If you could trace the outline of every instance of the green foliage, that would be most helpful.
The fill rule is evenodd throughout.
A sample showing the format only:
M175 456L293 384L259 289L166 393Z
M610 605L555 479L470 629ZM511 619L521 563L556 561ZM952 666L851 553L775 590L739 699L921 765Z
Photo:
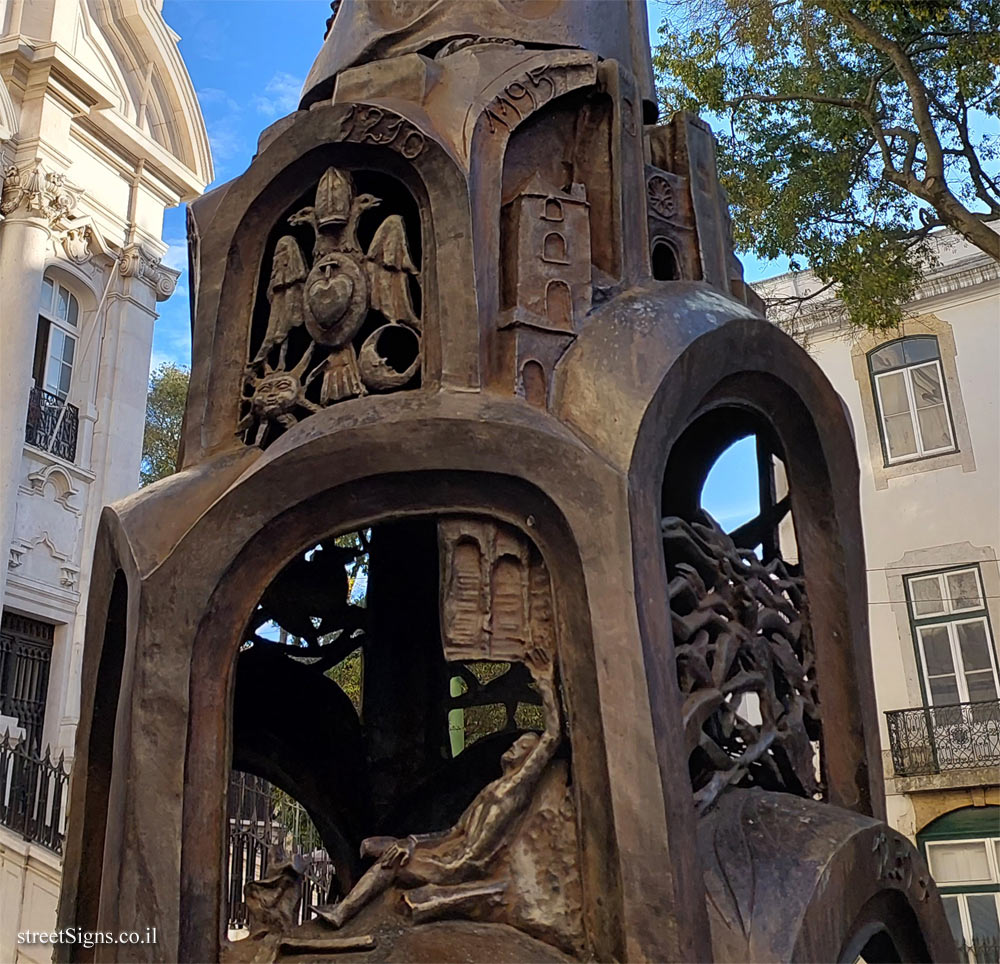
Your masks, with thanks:
M363 662L362 649L359 647L346 657L339 663L327 671L325 675L336 683L350 699L360 719L362 708Z
M175 472L184 410L186 402L189 378L189 369L170 363L164 363L150 374L140 472L140 485L145 486Z
M506 707L501 704L487 704L464 708L464 745L467 747L482 738L505 729L507 722ZM467 668L476 678L480 684L484 685L508 672L511 664L506 662L486 661L476 661L465 664ZM544 720L541 708L531 704L519 703L515 711L515 721L519 729L544 729Z
M789 256L793 269L809 265L824 282L837 286L853 323L871 329L891 327L901 320L900 305L911 297L929 256L926 238L932 227L948 225L1000 261L1000 238L983 221L1000 213L996 120L1000 115L1000 6L992 0L688 0L677 2L659 31L663 41L655 51L660 100L667 113L679 109L706 110L717 116L720 174L732 202L735 244L766 259Z
M287 851L308 854L325 847L320 834L304 807L288 793L272 785L271 792L272 821L284 830L284 840L280 841Z

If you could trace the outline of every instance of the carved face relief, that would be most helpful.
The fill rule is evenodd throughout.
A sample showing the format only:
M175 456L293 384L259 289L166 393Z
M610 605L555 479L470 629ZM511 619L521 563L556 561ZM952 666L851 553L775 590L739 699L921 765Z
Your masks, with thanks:
M269 418L290 412L295 405L301 388L299 381L292 375L281 371L265 377L258 386L253 398L253 404L254 410L264 417Z
M518 739L501 757L502 770L506 773L516 771L538 743L538 737L534 734L526 734Z
M422 356L422 323L414 308L413 296L418 290L420 271L410 249L419 238L419 221L415 202L405 200L399 184L386 176L328 168L299 208L279 226L270 255L262 266L255 318L267 317L266 331L251 331L251 359L247 367L247 386L238 429L247 443L265 445L302 416L337 402L376 392L394 391L419 384ZM359 191L360 182L372 190ZM278 378L286 372L292 380Z

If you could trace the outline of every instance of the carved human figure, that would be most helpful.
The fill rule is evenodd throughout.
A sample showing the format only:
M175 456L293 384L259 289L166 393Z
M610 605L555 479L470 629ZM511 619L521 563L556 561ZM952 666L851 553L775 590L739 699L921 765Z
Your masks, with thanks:
M551 657L541 649L534 649L526 658L542 699L545 727L543 734L530 733L520 736L501 758L503 775L482 789L452 828L441 832L411 835L405 838L377 837L364 840L361 853L378 859L340 903L316 909L321 919L337 929L393 884L408 889L421 887L420 903L434 902L438 906L465 903L470 893L468 882L483 880L503 845L509 842L511 826L516 817L524 813L561 740L561 719ZM483 888L472 885L477 894Z

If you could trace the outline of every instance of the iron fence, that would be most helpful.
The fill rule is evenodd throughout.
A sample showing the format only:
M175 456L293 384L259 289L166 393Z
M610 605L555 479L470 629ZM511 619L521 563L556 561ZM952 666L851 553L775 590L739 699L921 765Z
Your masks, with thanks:
M58 855L62 855L68 788L69 772L62 753L57 761L53 761L47 748L43 757L32 753L23 741L18 741L7 732L0 740L0 824L21 835L25 840L37 843Z
M34 386L30 392L26 423L26 442L71 462L75 460L77 444L79 416L77 407L56 395Z
M900 776L931 774L947 770L1000 765L1000 700L993 700L890 711L886 713L891 754L895 773Z
M317 830L302 805L263 779L240 771L233 771L230 778L227 808L228 815L226 912L229 931L250 927L249 914L244 898L245 883L266 876L272 846L280 846L288 856L297 852L307 858L307 867L302 886L302 895L298 908L299 921L312 917L308 907L326 902L334 876L334 869Z

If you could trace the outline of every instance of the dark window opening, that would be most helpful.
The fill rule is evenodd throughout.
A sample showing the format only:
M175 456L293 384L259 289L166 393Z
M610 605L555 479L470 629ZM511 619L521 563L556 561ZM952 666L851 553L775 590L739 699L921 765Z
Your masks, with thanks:
M24 743L30 751L40 755L54 632L54 625L4 610L0 627L0 715L17 718L17 725L25 730Z
M651 257L653 279L664 281L680 280L681 276L680 268L676 250L672 244L662 239L657 239L653 245Z

